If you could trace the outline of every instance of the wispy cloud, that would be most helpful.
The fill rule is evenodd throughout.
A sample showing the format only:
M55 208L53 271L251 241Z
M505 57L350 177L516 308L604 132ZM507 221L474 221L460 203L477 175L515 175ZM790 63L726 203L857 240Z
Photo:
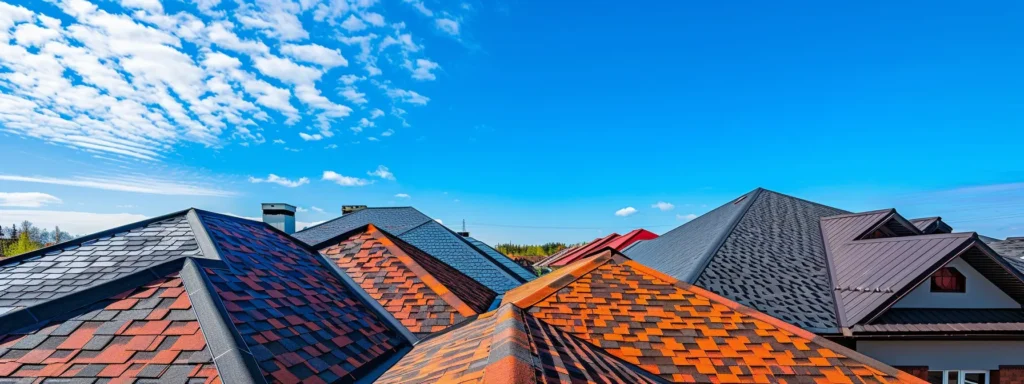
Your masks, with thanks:
M380 164L376 170L367 172L368 175L381 178L382 179L391 180L395 180L395 177L393 173L389 171L388 167Z
M621 217L625 217L630 216L638 212L637 211L634 207L629 206L631 207L627 207L617 210L614 215Z
M115 178L107 177L86 177L64 178L10 175L0 175L0 180L70 186L77 187L126 192L163 195L207 196L224 197L233 196L237 193L224 190L192 184L182 183L177 181L135 176L124 176Z
M693 213L689 213L691 214L684 214L686 215L681 214L677 214L676 216L677 220L688 221L692 220L698 217L699 216Z
M60 204L64 201L56 197L45 193L35 192L28 192L20 193L16 192L12 193L0 192L0 206L7 207L39 207L50 204Z
M300 131L299 136L305 141L318 141L323 139L323 136L320 134L309 134L301 132Z
M248 179L249 182L254 183L271 183L290 188L294 188L306 184L308 184L310 180L306 177L302 177L296 180L291 180L287 178L281 177L274 174L270 174L265 178L257 178L250 176Z
M311 209L316 212L320 213L324 213L325 211L323 209L316 206L311 206Z
M651 206L652 208L656 208L662 211L670 211L674 209L676 207L672 204L667 202L661 201L659 201Z
M399 193L395 195L394 196L394 197L399 198L405 198L407 199L412 197L408 194L404 193Z
M372 181L360 178L341 175L333 171L324 171L322 178L322 180L335 182L337 184L343 186L363 186L368 185L372 183Z

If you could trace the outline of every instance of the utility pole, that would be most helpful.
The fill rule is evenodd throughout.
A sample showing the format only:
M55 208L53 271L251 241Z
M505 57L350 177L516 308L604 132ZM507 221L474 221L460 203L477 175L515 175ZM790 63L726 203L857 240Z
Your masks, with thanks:
M466 232L466 228L465 221L466 220L462 219L462 232Z

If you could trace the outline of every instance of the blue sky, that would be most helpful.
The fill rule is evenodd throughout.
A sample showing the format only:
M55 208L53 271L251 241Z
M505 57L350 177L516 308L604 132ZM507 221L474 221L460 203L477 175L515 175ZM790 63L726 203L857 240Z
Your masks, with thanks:
M302 207L297 220L309 224L336 217L342 204L411 205L455 228L464 220L472 233L487 242L581 241L642 226L660 233L758 186L850 210L895 207L907 217L942 215L955 228L999 237L1024 235L1024 163L1021 159L1024 90L1023 7L1018 1L982 4L777 2L770 4L559 2L443 2L427 0L265 0L244 4L219 0L0 1L0 154L0 225L27 219L84 233L192 206L249 217L258 217L260 201L288 202Z

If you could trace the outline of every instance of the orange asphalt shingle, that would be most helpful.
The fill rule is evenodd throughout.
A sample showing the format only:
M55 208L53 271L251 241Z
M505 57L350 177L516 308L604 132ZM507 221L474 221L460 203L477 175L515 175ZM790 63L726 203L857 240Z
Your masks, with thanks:
M376 383L486 383L493 384L560 383L658 383L658 379L557 328L532 317L513 305L505 305L497 310L486 313L468 323L420 343L408 354L379 379Z
M369 225L333 246L320 251L332 260L409 330L421 337L440 331L487 310L496 297L496 293L436 259L395 237L390 236L373 225Z
M560 328L654 374L674 382L796 382L843 383L878 382L922 382L916 378L801 329L687 283L682 282L607 250L597 256L579 261L506 293L503 304L514 304L540 320Z
M108 379L115 383L128 383L143 379L166 382L196 379L206 383L220 383L219 375L181 279L175 275L158 280L115 296L84 311L77 311L67 318L0 337L0 382L4 377L41 379L50 378L93 380Z

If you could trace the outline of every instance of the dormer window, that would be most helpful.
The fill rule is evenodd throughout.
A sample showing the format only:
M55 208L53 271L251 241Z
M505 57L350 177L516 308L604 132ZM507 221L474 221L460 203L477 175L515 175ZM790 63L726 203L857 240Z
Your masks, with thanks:
M935 272L931 278L931 292L963 293L966 292L966 280L965 276L953 267L944 267Z

